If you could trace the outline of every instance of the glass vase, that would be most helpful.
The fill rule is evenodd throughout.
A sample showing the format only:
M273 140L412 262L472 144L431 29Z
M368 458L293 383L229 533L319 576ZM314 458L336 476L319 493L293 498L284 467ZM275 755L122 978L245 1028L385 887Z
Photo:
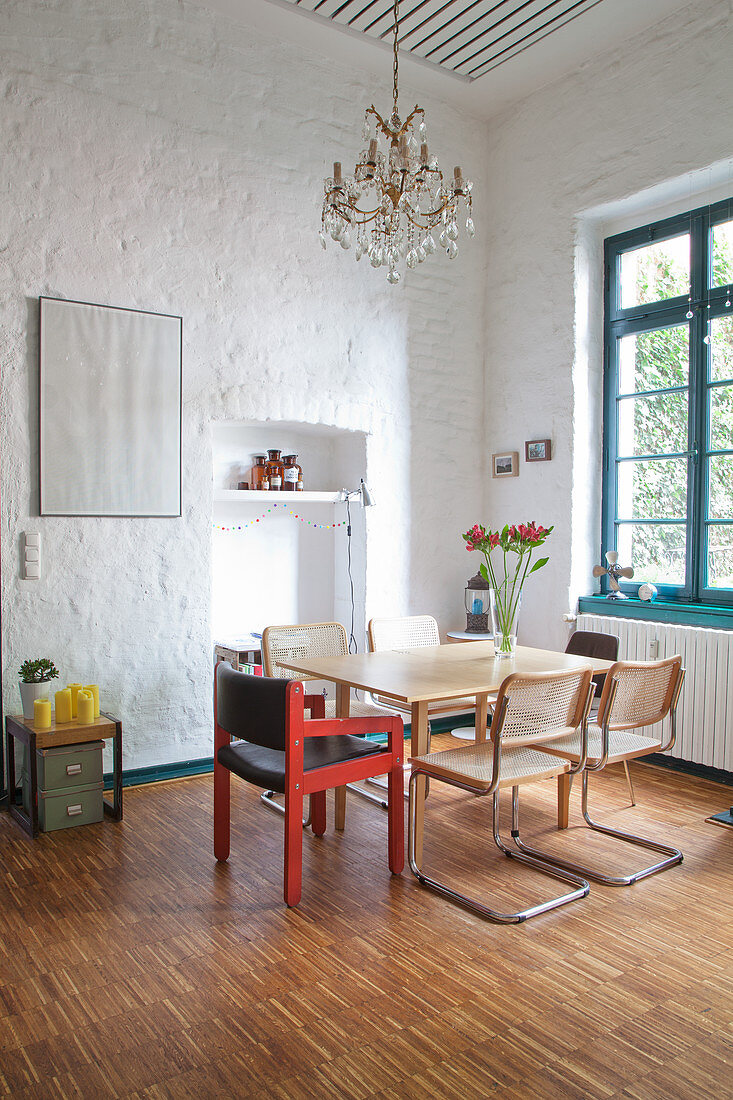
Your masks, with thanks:
M515 593L513 597L503 589L490 588L489 592L492 627L494 637L495 657L500 658L513 658L516 650L519 613L521 605L521 592Z

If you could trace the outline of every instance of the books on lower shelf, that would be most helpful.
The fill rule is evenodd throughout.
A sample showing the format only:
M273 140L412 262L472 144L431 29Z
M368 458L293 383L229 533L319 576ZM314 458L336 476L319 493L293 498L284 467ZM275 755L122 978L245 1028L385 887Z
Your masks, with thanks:
M263 675L261 648L261 636L257 634L250 634L237 638L230 638L214 643L214 655L215 661L222 660L231 664L233 668L256 675Z

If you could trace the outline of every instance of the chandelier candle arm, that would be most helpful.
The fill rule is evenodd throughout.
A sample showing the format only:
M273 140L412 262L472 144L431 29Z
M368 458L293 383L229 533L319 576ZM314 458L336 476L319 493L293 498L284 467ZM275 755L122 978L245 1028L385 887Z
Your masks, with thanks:
M460 166L456 167L451 180L445 180L435 157L429 155L424 110L417 105L403 123L398 111L399 23L399 0L394 1L393 111L387 122L371 104L365 111L363 138L368 144L361 152L352 176L343 176L341 162L335 162L333 176L325 178L320 241L325 250L329 236L346 251L351 247L351 229L356 231L355 259L367 255L373 268L387 267L387 281L394 285L401 280L400 262L412 269L442 247L451 260L457 256L459 232L457 222L460 210L466 214L465 230L469 238L475 234L472 212L472 182L464 177ZM380 138L384 140L386 151L379 149ZM438 245L434 239L433 230L438 231Z

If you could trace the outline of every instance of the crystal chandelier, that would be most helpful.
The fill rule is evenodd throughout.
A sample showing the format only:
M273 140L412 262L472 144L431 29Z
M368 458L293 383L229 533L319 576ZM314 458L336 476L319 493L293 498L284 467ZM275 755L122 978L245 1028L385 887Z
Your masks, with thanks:
M362 138L366 142L352 176L342 176L341 163L335 162L333 176L325 179L320 241L325 250L328 235L346 251L352 246L351 234L356 234L355 255L357 262L365 254L374 268L387 267L387 281L395 285L402 278L398 267L403 259L408 268L414 268L441 247L452 260L458 255L458 211L465 210L467 236L474 236L472 213L472 182L464 178L460 167L456 167L451 181L445 181L436 158L429 156L424 110L417 105L403 123L398 115L398 58L399 0L394 1L393 113L386 122L372 106L366 109ZM419 144L413 130L416 122L420 140ZM377 147L381 138L386 148L384 152Z

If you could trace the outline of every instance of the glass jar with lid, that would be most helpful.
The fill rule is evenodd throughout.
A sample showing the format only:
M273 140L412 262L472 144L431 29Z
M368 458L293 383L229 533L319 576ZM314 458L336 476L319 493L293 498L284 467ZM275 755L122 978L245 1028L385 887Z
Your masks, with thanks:
M266 464L267 474L271 490L278 491L282 490L283 472L283 464L281 456L281 450L277 449L273 449L267 451L268 459Z
M297 454L285 455L283 459L284 475L283 488L288 491L303 491L303 481L302 468L297 462Z
M269 489L269 482L266 464L266 456L263 454L253 455L253 464L251 472L250 484L252 488L256 490Z

